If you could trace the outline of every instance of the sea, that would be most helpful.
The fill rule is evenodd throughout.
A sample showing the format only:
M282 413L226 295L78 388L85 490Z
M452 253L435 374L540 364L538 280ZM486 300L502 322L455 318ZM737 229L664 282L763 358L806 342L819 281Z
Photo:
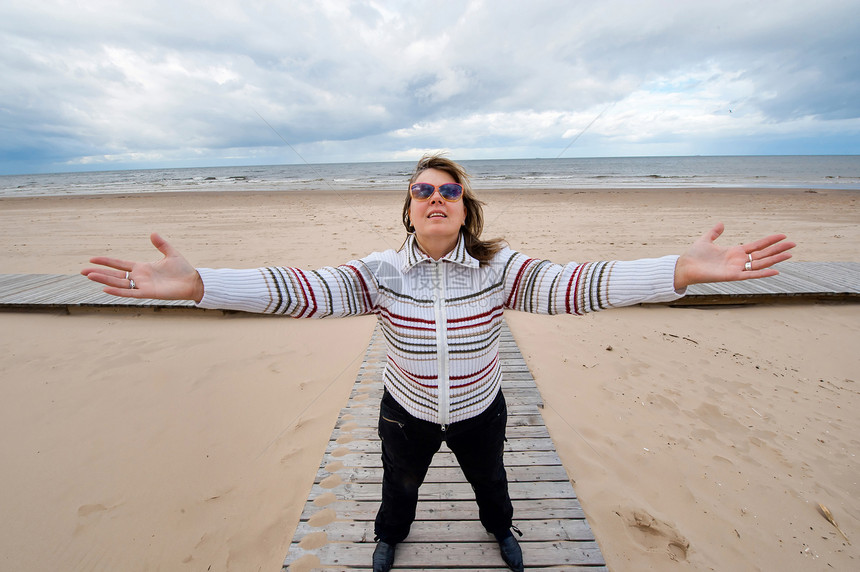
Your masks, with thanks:
M860 189L860 155L844 156L703 156L478 160L461 161L471 175L472 185L476 190L506 188L531 189L691 188L749 188ZM166 192L234 191L305 191L324 190L347 191L403 189L415 163L411 162L377 162L188 168L102 171L0 176L0 197L74 196Z

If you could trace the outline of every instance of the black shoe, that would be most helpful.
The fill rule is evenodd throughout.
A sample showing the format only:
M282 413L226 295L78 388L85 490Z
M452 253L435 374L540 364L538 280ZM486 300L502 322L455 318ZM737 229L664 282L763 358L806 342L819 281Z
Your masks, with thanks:
M509 569L515 572L523 572L524 566L522 552L518 542L513 534L501 539L497 539L499 545L502 558Z
M393 566L396 545L379 540L373 554L373 572L388 572Z

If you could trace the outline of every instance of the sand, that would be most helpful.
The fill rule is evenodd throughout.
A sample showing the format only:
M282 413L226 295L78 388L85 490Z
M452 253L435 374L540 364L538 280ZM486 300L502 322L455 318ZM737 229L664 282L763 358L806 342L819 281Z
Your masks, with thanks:
M339 410L345 403L375 321L368 317L323 322L181 311L81 311L69 314L0 312L0 488L0 570L277 570L285 554ZM860 566L860 409L859 304L803 304L710 308L631 307L578 318L508 314L507 318L547 404L543 414L611 570L852 570ZM77 273L92 255L155 259L147 234L158 230L199 266L328 265L401 244L400 193L203 194L0 200L0 273ZM860 261L857 191L698 190L537 191L485 191L487 236L504 235L511 245L531 255L559 261L655 256L677 252L718 220L727 224L726 244L783 231L799 244L794 260ZM853 545L847 543L816 509L826 504Z

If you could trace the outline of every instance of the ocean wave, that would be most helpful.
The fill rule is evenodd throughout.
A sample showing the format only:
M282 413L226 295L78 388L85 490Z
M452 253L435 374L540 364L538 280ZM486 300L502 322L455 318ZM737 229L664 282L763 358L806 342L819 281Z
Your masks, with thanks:
M581 188L690 187L747 187L860 189L860 157L851 156L785 157L663 157L641 158L497 160L463 161L476 187L490 188L569 189ZM370 163L164 169L0 176L0 196L60 196L94 194L102 195L151 192L240 191L374 190L400 190L412 174L412 165L404 162L390 163Z

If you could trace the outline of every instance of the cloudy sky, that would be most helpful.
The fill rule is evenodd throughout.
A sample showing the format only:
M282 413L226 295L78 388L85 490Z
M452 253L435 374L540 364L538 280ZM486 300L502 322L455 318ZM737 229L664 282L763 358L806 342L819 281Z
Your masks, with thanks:
M0 30L0 174L161 167L270 164L309 162L412 160L427 149L448 149L458 159L490 158L756 154L860 154L860 0L749 1L521 1L313 0L268 2L261 0L150 0L141 2L6 0Z

